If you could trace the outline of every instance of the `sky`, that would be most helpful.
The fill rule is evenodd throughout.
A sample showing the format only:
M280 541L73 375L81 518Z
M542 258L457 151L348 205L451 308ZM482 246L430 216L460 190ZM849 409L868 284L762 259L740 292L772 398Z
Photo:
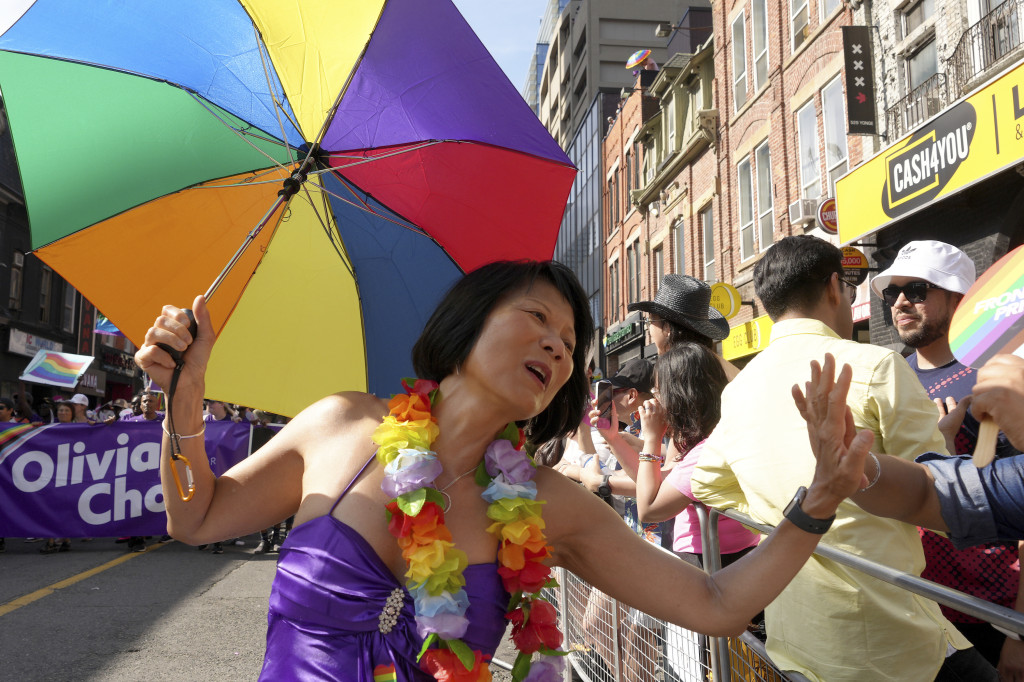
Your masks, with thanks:
M504 71L518 91L522 91L536 43L541 18L549 0L452 0L456 6Z

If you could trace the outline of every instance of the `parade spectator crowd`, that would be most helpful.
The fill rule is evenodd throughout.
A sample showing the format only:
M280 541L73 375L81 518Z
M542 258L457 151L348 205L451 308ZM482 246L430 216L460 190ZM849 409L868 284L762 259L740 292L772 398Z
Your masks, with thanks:
M907 351L907 358L890 349L854 342L851 306L859 283L849 280L837 248L811 235L785 238L765 253L753 272L756 292L773 322L770 345L740 371L710 352L730 331L711 303L707 284L683 275L665 275L653 300L629 305L642 313L658 357L629 359L609 379L613 387L613 428L598 429L598 406L584 418L578 433L556 449L565 455L552 466L597 494L615 501L627 524L650 541L671 547L684 559L701 565L701 545L692 500L739 511L772 526L784 518L793 488L810 481L816 461L804 416L789 393L808 379L811 360L821 362L827 353L852 370L848 408L855 429L873 434L873 451L909 461L928 451L935 457L970 454L978 441L979 421L969 409L978 372L955 360L947 337L953 312L976 278L974 262L958 248L937 241L911 241L871 283ZM829 561L812 559L765 612L766 649L781 670L796 671L813 680L975 680L1024 679L1024 642L981 621ZM1001 540L969 547L956 546L942 535L861 509L855 499L842 504L822 542L1012 609L1018 605L1021 542ZM724 565L756 546L756 537L727 518L718 525ZM614 666L608 630L590 626L584 616L584 635L609 670ZM638 656L628 613L619 617L622 661ZM999 460L1021 454L1002 433L996 445ZM583 604L600 598L596 595L580 595ZM627 670L626 679L646 679ZM880 467L866 486L877 483Z

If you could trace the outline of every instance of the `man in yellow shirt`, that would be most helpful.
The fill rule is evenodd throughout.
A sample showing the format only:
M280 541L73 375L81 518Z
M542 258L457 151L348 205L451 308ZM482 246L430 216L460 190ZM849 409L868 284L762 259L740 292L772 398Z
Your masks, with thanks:
M714 507L736 509L772 526L781 522L793 489L812 480L815 463L804 422L790 395L791 386L808 380L810 359L821 361L828 352L854 369L848 400L857 428L874 432L878 450L910 460L924 449L945 452L944 440L937 428L937 411L906 361L899 354L882 348L850 341L853 327L851 307L853 286L844 281L840 250L819 238L803 235L784 238L765 253L753 272L756 292L774 324L768 348L750 362L722 393L722 419L708 440L691 480L695 497ZM880 680L907 682L941 679L997 680L995 671L942 615L936 603L814 555L787 588L766 610L767 651L780 669L797 671L820 682ZM917 576L925 565L920 539L914 527L873 516L846 500L822 542Z

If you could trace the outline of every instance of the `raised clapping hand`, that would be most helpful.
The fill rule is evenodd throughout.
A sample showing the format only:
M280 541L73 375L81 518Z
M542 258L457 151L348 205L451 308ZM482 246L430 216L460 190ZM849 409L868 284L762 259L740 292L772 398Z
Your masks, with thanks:
M804 392L795 384L792 389L792 395L801 415L807 423L810 444L817 462L812 486L818 486L831 497L839 498L837 502L857 492L868 484L864 471L865 460L875 437L870 431L856 431L852 414L846 402L852 376L851 366L844 364L838 376L834 381L835 361L832 355L826 354L823 365L811 361L811 380L806 382Z
M974 398L971 410L973 415L980 421L988 417L994 420L1016 449L1024 451L1024 359L1014 355L995 355L978 371L978 378L973 391Z
M158 385L166 392L169 387L175 364L170 355L155 344L163 343L176 349L185 351L185 363L176 391L192 393L197 391L201 400L205 386L205 373L215 339L212 329L211 319L203 295L195 297L192 308L198 325L198 336L194 340L188 332L189 319L182 309L166 304L152 327L147 331L144 344L135 355L136 364Z

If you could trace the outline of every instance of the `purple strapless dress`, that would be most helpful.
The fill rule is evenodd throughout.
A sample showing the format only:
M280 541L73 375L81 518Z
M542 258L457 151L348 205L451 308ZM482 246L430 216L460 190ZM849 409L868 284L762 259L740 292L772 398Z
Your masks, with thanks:
M373 682L376 666L395 666L396 680L432 680L415 662L423 642L415 628L413 599L366 541L355 530L330 515L311 520L293 529L280 551L277 571L270 598L266 654L259 680L299 680L303 681L342 680L357 682ZM471 624L463 641L490 657L498 646L506 627L505 612L509 598L494 564L472 564L465 570L466 588L471 603L467 615ZM385 634L379 624L380 613L397 587L404 602L394 626Z

